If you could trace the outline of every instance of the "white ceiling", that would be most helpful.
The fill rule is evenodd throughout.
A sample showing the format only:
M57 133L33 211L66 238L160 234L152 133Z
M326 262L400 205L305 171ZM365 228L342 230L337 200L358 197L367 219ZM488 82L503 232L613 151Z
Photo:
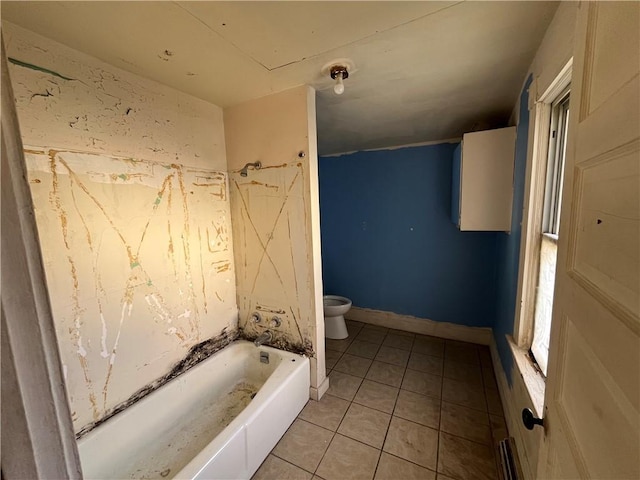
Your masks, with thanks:
M2 18L136 74L149 78L224 107L307 83L317 88L317 106L319 153L326 154L453 138L480 125L498 127L507 121L536 50L558 4L554 2L136 2L1 2ZM334 95L330 78L321 74L321 67L334 58L350 58L355 65L342 96Z

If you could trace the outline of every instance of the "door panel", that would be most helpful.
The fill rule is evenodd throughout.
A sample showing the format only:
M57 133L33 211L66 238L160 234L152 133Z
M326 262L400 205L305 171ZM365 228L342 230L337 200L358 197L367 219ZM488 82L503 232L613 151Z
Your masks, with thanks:
M640 3L584 2L579 7L571 100L573 113L569 129L550 351L545 401L545 431L538 467L538 478L588 478L607 479L640 478L640 193Z

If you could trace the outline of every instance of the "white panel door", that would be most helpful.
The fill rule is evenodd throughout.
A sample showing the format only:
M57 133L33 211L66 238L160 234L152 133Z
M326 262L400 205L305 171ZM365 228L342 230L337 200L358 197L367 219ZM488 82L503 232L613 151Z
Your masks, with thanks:
M640 3L586 2L580 5L577 23L570 124L568 142L550 352L550 361L545 400L545 431L538 468L538 478L640 479L640 433L639 422L640 400L640 195Z

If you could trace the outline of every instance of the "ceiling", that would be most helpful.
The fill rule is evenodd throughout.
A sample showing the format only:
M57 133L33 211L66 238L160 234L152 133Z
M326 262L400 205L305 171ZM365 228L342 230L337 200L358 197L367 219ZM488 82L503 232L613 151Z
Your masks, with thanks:
M224 107L307 83L317 89L318 151L326 154L448 139L478 128L504 125L508 120L534 55L557 6L557 2L230 2L1 2L2 18L133 73L143 76ZM321 73L322 66L336 58L349 58L355 66L346 82L344 95L334 95L331 78Z

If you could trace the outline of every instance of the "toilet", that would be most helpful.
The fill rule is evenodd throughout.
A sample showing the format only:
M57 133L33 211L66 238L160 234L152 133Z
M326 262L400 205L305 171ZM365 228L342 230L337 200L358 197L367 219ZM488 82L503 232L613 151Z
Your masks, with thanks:
M325 325L325 337L332 339L344 339L348 337L348 333L344 317L351 307L352 303L350 299L344 297L332 295L325 295L323 298Z

